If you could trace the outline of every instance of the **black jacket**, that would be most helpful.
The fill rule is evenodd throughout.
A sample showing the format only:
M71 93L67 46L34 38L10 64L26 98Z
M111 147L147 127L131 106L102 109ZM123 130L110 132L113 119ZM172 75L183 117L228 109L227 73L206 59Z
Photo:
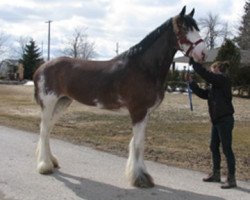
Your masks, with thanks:
M226 116L233 115L234 111L234 109L232 103L232 99L231 82L229 78L226 74L215 74L205 69L201 64L193 62L193 66L194 70L205 80L209 83L210 83L210 87L207 89L203 89L199 87L195 81L190 82L190 87L195 94L201 98L209 100L208 101L209 112L212 123L216 123L221 119Z

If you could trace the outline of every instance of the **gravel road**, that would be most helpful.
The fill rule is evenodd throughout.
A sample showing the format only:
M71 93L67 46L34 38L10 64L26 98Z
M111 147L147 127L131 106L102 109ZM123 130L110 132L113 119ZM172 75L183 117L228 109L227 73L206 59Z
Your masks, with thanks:
M126 159L121 157L98 151L87 147L74 145L73 144L53 139L51 141L52 150L57 157L61 168L57 170L51 175L41 175L36 172L36 164L35 151L38 135L35 134L0 126L0 200L78 200L82 199L91 200L184 200L250 200L250 182L238 182L239 187L235 189L225 190L220 189L220 184L214 183L204 183L200 180L206 175L199 172L172 167L152 162L146 162L147 167L155 181L156 187L149 189L139 189L131 187L128 183L124 174Z

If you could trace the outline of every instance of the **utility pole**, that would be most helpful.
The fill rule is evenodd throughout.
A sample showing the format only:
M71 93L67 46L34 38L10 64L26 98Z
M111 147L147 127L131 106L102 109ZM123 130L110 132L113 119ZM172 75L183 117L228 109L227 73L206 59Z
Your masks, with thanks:
M44 23L48 23L48 50L47 59L49 62L50 58L50 25L52 21L50 20L49 20L46 22Z
M117 56L119 53L119 43L117 41L116 46L116 50L115 51Z

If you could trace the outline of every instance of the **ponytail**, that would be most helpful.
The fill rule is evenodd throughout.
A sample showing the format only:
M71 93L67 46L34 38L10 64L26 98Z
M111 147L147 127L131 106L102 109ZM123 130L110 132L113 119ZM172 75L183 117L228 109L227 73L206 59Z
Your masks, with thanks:
M229 61L222 61L224 62L219 62L218 64L220 72L225 73L229 67Z

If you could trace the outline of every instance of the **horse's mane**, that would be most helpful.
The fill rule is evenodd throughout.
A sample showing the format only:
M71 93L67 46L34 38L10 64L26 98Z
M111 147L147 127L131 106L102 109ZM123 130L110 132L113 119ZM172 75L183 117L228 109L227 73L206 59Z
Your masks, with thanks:
M156 40L167 30L172 27L172 19L169 19L150 33L142 40L137 44L133 46L127 51L127 55L128 57L132 57L138 55L142 53L152 45L155 41Z
M180 29L179 20L181 19L182 21L182 22L186 28L186 31L189 30L187 31L195 29L196 31L200 31L199 30L198 26L196 22L191 16L187 15L182 18L180 18L180 17L178 14L177 16L173 18L173 24L174 32L176 33L180 33L181 30ZM182 31L184 34L183 30Z
M115 57L116 58L122 58L129 57L129 58L140 55L141 54L151 46L166 30L175 30L175 32L179 32L175 29L179 29L177 23L178 17L180 17L179 15L175 16L177 17L171 18L158 27L150 33L143 39L140 42L133 46L128 50ZM188 31L193 29L193 28L198 31L199 31L199 29L196 22L191 16L187 15L186 14L183 18L183 22Z
M156 40L167 30L171 28L172 28L172 18L171 18L158 27L153 31L150 33L143 39L140 42L133 46L128 50L124 52L117 56L116 57L116 58L133 57L141 54L152 45L155 41Z
M188 30L189 29L193 29L193 27L196 31L200 31L199 30L198 26L195 20L191 17L187 15L187 16L184 17L184 23Z

